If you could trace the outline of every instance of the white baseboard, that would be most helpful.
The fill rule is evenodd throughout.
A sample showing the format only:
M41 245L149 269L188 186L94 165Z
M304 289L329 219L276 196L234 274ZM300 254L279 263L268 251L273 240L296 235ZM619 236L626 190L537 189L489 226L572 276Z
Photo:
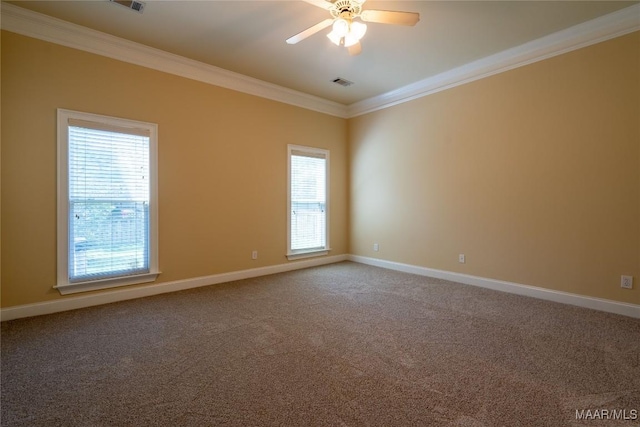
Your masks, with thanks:
M527 285L417 266L355 255L338 255L303 260L289 263L175 281L146 286L130 287L94 294L57 299L52 301L16 306L0 309L0 321L4 321L54 313L105 304L222 283L340 262L344 260L425 276L526 296L618 314L634 318L640 318L640 305L636 305L541 288Z
M625 303L599 298L591 297L510 282L434 269L355 255L349 255L348 260L369 265L425 276L453 281L459 283L476 286L556 302L613 313L635 318L640 318L640 305Z
M0 321L4 321L47 314L111 303L183 290L256 277L344 261L348 259L348 255L334 255L336 256L321 257L282 264L213 275L137 287L127 287L111 291L74 297L63 298L45 302L16 306L0 309Z

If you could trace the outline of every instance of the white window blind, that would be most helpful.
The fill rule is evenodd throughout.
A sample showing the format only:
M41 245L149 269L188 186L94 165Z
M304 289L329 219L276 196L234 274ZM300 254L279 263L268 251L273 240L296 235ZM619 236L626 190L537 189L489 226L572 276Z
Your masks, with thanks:
M60 165L59 211L65 218L66 224L59 223L59 231L65 234L63 242L59 244L59 269L65 270L63 275L59 270L58 288L76 284L100 282L99 288L154 280L157 274L155 256L155 215L153 165L155 143L151 128L137 127L122 119L89 120L75 117L73 113L62 110L62 147L59 140ZM152 274L153 278L145 277L138 281L116 282L121 278L140 277ZM120 125L118 121L124 122L127 126ZM60 250L67 252L61 256ZM91 285L88 290L97 288Z
M328 151L301 147L290 146L289 155L289 255L319 251L326 251L328 247L327 237L328 223L328 193L327 189L328 177Z
M148 235L149 201L149 137L125 133L69 126L69 239L70 281L75 281L149 272L149 240Z

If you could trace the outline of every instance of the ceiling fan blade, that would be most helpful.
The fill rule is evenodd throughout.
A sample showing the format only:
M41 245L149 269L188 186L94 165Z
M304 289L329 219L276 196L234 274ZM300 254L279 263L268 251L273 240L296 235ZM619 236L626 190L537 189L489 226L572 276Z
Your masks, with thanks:
M285 43L291 44L295 44L316 33L329 26L333 23L333 18L329 18L287 39Z
M360 42L355 43L357 44L352 45L347 48L349 53L349 55L354 56L359 55L362 51L362 47Z
M333 2L329 0L302 0L317 7L319 7L328 10L333 6Z
M394 11L374 10L364 10L360 16L363 21L376 23L391 24L413 26L419 21L420 17L419 13L411 12Z

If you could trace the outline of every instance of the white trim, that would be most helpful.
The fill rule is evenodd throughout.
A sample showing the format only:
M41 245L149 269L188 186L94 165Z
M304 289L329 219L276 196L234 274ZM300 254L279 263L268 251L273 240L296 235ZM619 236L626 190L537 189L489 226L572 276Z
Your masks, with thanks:
M57 285L53 287L63 295L154 281L160 273L158 267L158 175L157 154L158 128L157 124L64 109L57 109ZM128 129L133 129L134 133L142 130L148 134L149 142L149 243L149 271L142 274L122 276L101 280L74 283L70 281L69 266L69 231L68 226L69 204L69 188L68 175L69 171L68 152L69 143L68 139L69 129L72 120L78 120L103 126L112 126L124 132Z
M576 306L622 315L634 318L640 318L640 305L633 304L575 294L516 283L429 268L355 255L349 255L348 260L354 262L385 268L398 271L452 281L459 283L481 287L504 292Z
M417 266L356 255L335 255L270 266L156 284L129 288L125 288L94 294L62 298L52 301L22 305L0 309L0 321L4 321L54 313L145 297L262 276L335 263L349 261L430 277L453 281L460 283L566 304L622 315L634 318L640 318L640 305L619 302L552 290L509 282Z
M309 258L328 255L328 254L331 249L327 248L328 249L314 250L302 252L291 253L287 253L287 259L291 261L294 260Z
M640 30L640 4L634 5L467 64L394 90L347 106L342 104L266 82L116 37L2 2L0 26L4 30L62 45L195 80L342 118L350 118L396 105L477 80Z
M344 118L346 114L346 106L342 104L280 86L167 52L130 41L6 3L1 3L1 28L8 31L118 60L241 92L327 114Z
M61 295L66 295L85 292L105 289L136 284L140 284L154 282L160 273L159 271L152 271L149 273L132 275L128 276L120 276L113 278L81 282L68 283L64 283L54 286L54 289L57 289Z
M347 115L350 118L393 106L474 81L530 64L640 30L640 3L574 26L472 62L386 93L349 105Z
M330 250L330 151L326 149L289 144L287 146L287 250L286 257L290 260L326 255ZM324 247L311 249L292 250L291 245L291 170L291 159L294 152L298 152L302 155L316 156L324 158L325 162L325 243Z
M145 297L195 288L268 275L301 269L346 261L348 257L347 255L337 255L328 257L318 258L270 266L212 275L150 285L117 289L96 294L89 294L73 297L67 297L45 302L16 306L0 309L0 321L6 321L16 319L60 312Z

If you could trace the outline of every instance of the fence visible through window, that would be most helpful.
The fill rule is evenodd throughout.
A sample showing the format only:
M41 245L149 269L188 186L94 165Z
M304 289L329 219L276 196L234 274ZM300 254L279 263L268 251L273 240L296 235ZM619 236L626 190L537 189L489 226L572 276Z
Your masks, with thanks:
M148 204L144 202L134 202L122 200L112 200L110 201L94 201L70 202L70 228L73 232L74 238L70 256L72 260L72 277L76 280L92 276L122 272L129 274L148 269L148 258L146 242L149 238L148 221L149 213Z
M326 240L326 214L325 203L292 202L291 223L291 232L292 236L291 249L295 250L300 249L306 249L323 248Z

